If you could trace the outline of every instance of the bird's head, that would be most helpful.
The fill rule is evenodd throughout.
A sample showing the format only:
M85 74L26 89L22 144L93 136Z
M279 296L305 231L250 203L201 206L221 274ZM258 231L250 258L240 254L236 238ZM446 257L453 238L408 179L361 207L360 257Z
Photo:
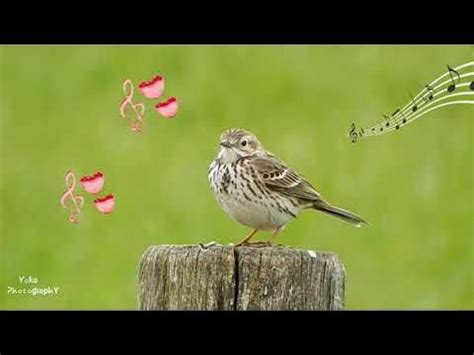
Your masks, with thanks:
M243 157L258 155L264 155L266 152L264 148L255 135L248 131L241 129L232 128L223 133L220 138L220 149L218 157L226 163L232 163Z

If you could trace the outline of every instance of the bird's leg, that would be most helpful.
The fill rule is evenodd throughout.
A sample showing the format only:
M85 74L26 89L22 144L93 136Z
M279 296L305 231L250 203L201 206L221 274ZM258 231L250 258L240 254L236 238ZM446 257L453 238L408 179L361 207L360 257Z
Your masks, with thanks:
M259 229L255 229L250 233L249 233L246 237L234 246L237 246L235 247L240 246L246 243L255 235L258 230Z
M274 245L274 240L275 242L276 237L282 229L282 227L279 227L275 229L270 237L267 242L270 246Z

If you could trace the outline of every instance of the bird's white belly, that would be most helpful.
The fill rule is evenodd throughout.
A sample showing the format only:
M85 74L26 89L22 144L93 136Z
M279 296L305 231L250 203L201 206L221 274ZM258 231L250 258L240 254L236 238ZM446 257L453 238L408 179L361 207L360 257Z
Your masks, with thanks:
M248 201L243 198L228 196L229 197L220 196L221 204L223 208L228 214L231 217L240 223L253 228L257 228L263 230L273 230L282 225L286 224L289 220L288 216L264 205L257 202Z

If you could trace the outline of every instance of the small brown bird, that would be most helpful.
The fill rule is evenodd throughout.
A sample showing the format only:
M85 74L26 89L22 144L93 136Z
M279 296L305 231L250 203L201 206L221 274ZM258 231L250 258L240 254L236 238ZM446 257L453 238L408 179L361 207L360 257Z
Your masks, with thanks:
M241 224L251 227L254 230L236 245L241 245L249 242L258 230L273 231L268 243L272 245L277 234L304 209L313 209L337 217L358 227L365 222L362 218L352 213L333 206L326 202L310 183L303 178L296 172L282 163L277 157L265 150L255 135L242 129L231 129L224 132L220 138L220 149L217 157L210 165L208 176L212 190L218 202L227 214Z

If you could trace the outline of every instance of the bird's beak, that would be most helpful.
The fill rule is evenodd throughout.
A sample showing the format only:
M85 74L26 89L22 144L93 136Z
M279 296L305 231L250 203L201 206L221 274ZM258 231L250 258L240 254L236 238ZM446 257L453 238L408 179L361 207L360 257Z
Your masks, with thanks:
M221 146L227 148L231 148L231 144L227 141L221 141L220 144Z

